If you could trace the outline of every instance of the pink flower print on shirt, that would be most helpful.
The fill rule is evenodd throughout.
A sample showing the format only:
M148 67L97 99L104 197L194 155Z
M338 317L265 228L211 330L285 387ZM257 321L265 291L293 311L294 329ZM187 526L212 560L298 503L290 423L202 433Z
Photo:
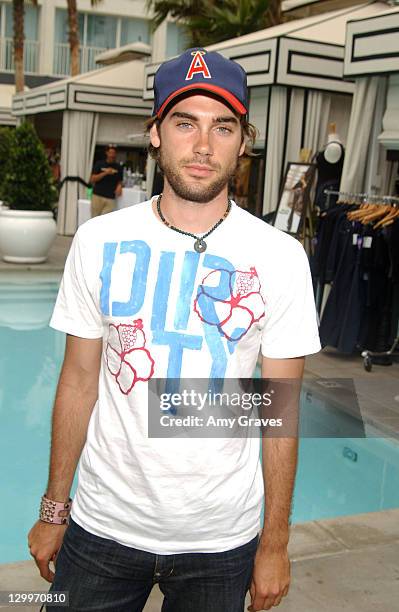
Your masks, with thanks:
M253 324L257 322L264 316L265 303L260 291L261 286L256 269L252 266L249 271L237 270L233 272L224 269L212 271L205 276L199 288L194 304L194 310L203 322L217 327L222 335L230 341L238 341L247 333ZM225 299L218 298L212 287L224 286L227 282L231 294Z
M107 342L106 353L106 360L108 369L116 381L122 393L128 395L134 386L138 381L148 381L152 376L154 372L154 361L149 352L145 347L146 339L142 319L133 320L133 325L123 324L115 325L110 323Z

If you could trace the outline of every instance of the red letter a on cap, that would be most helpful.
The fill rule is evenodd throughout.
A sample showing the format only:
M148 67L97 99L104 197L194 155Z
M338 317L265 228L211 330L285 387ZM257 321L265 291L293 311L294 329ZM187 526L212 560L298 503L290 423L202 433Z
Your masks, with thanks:
M212 78L207 65L203 56L206 53L202 51L198 51L193 54L194 56L186 76L184 80L191 80L195 74L201 74L205 78Z

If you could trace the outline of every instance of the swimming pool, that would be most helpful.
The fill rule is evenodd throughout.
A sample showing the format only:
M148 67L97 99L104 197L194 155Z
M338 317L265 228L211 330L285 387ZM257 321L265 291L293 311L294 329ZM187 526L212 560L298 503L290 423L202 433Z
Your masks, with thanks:
M14 562L30 558L26 543L26 535L37 516L38 503L46 485L50 442L50 419L56 384L62 361L65 342L64 335L47 327L56 296L59 277L36 273L25 274L21 272L17 275L3 274L0 278L0 409L1 424L0 449L1 480L0 563ZM299 522L399 507L399 445L380 438L302 438L300 444L300 456L294 499L292 522ZM307 415L316 410L323 415L323 406L316 403L305 393L303 397L302 414Z

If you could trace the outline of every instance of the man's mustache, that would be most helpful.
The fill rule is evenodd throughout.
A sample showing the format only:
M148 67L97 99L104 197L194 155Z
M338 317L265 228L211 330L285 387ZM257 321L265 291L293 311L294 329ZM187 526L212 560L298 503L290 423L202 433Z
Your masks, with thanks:
M185 159L181 160L179 164L183 166L193 164L205 165L213 169L218 170L220 169L220 165L211 161L205 157L200 157L202 158Z

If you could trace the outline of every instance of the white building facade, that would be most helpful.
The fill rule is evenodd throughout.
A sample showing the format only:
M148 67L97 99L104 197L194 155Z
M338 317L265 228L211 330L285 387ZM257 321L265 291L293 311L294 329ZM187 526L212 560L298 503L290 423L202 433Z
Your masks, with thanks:
M146 0L103 0L92 7L90 0L78 0L80 47L80 67L82 73L97 69L95 57L104 51L135 42L143 42L152 46L153 52L153 60L178 54L184 47L184 31L173 22L165 23L153 33L151 27L150 16L146 11ZM54 79L68 76L70 72L67 15L67 0L38 0L38 8L26 3L25 8L25 56L24 60L28 86L37 86ZM0 83L13 83L13 25L11 0L1 0L0 5Z

